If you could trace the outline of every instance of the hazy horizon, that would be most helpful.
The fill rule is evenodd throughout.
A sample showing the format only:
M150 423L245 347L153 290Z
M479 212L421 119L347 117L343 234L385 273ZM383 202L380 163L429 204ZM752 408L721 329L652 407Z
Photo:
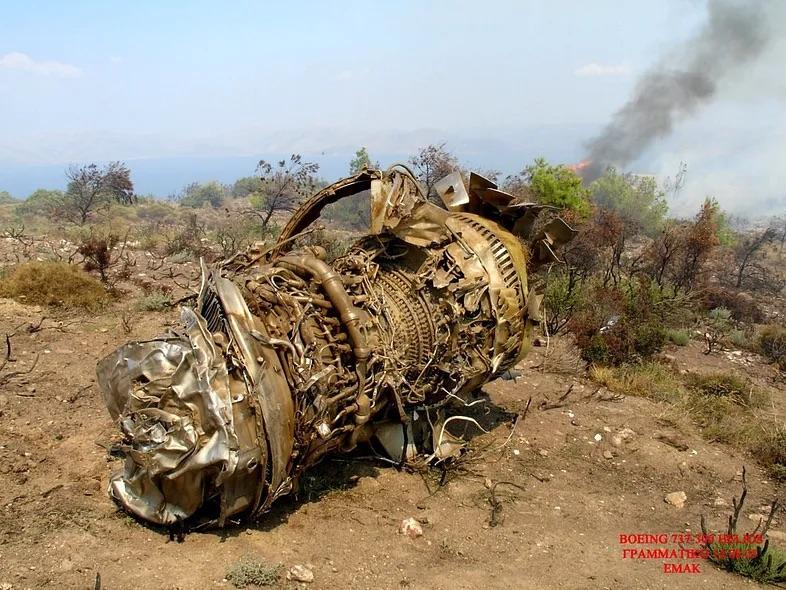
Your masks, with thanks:
M256 161L296 152L320 164L320 175L330 181L344 174L354 151L364 145L383 166L405 158L426 144L445 142L465 166L515 173L536 156L570 164L584 157L588 143L625 103L653 64L670 64L672 52L692 39L708 20L708 2L672 0L647 6L606 1L584 5L567 2L516 2L499 0L485 3L481 12L472 2L397 3L387 6L348 1L330 6L314 2L272 7L252 3L168 5L145 1L121 7L90 1L68 3L42 2L34 12L26 3L8 2L0 29L0 189L22 198L38 187L63 188L68 164L121 159L129 164L138 192L165 196L189 182L215 179L225 182L253 173ZM719 77L713 98L676 121L672 132L651 144L625 168L663 178L674 173L682 160L688 163L687 182L673 211L693 209L706 195L715 196L728 211L755 215L786 210L786 82L781 73L786 41L778 37L753 60L726 77ZM764 6L778 17L769 19L777 28L783 4L759 2L741 6ZM681 67L681 57L674 52L674 69Z

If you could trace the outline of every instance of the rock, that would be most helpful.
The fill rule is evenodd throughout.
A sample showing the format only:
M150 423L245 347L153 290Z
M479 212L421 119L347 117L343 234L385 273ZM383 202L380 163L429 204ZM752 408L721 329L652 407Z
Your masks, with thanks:
M678 491L676 492L672 492L666 495L664 499L665 502L674 506L677 508L682 508L687 500L687 494L683 491Z
M690 447L678 433L670 431L666 432L661 432L657 431L653 434L653 438L662 442L680 451L685 451Z
M548 457L549 454L547 450L543 449L539 450L539 455L543 457Z
M546 346L546 340L542 338L538 337L536 337L533 341L533 345L536 347L541 347Z
M614 459L613 458L614 456L612 452L608 450L605 450L603 453L603 457L608 460Z
M310 583L314 581L314 574L312 570L305 565L294 565L289 570L286 576L288 580L297 582Z
M761 521L766 522L767 516L760 514L756 513L752 513L748 515L748 518L752 521L758 524Z
M611 437L611 441L614 446L621 446L625 442L631 439L636 436L636 432L629 428L624 428L616 434Z
M718 507L723 507L728 505L728 503L722 498L719 497L714 500L713 505L713 506Z
M786 532L771 530L767 531L767 536L772 539L780 541L786 541Z
M598 433L594 435L594 439L596 442L600 442L603 440L603 436L599 433Z
M410 517L403 520L399 529L399 533L407 536L414 539L423 535L423 530L421 524L414 518Z

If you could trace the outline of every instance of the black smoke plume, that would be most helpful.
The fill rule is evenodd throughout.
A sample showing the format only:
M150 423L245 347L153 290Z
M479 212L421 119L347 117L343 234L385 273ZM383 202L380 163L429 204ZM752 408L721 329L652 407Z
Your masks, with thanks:
M770 34L765 10L771 2L759 1L747 1L711 0L708 4L708 21L696 36L647 71L637 83L632 97L614 116L602 132L588 143L587 166L583 172L584 179L588 182L601 175L609 165L622 168L634 161L657 139L670 133L676 122L696 112L698 108L712 99L718 89L718 82L760 54L769 40Z

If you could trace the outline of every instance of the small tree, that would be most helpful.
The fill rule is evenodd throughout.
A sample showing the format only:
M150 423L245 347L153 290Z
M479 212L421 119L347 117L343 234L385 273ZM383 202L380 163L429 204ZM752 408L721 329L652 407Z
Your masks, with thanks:
M673 268L671 277L675 287L690 291L696 282L704 264L713 250L720 243L717 232L720 209L716 200L707 197L693 222L685 226L681 237L682 243L679 254Z
M409 160L418 179L423 185L428 196L436 182L459 168L457 157L445 149L445 143L437 145L431 144L422 148L413 156Z
M112 162L101 168L94 164L70 167L66 173L68 180L68 186L57 212L68 220L83 225L94 212L114 202L131 205L134 201L133 184L130 178L130 171L126 165L120 162Z
M647 249L645 255L646 270L659 288L663 287L669 271L675 263L683 246L683 238L686 233L684 227L675 221L669 220Z
M362 147L355 152L355 157L349 161L349 172L351 176L359 173L365 168L378 168L380 164L373 164L366 147Z
M526 167L520 175L529 191L539 203L556 207L560 209L570 211L581 217L587 217L590 212L590 205L587 198L589 192L583 185L581 177L564 165L552 165L542 158L537 158L534 163Z
M48 217L53 217L62 206L64 199L64 192L57 190L37 189L15 207L15 213L20 216L24 217L40 215Z
M192 183L186 186L181 193L179 200L180 204L185 207L198 208L208 205L214 208L218 208L222 205L227 194L226 187L217 181L210 181L205 183Z
M273 215L277 212L293 212L304 198L313 191L317 184L315 175L319 167L318 163L304 162L300 154L292 154L289 160L282 160L274 165L263 160L259 162L257 170L261 173L262 187L260 191L251 195L251 208L245 211L261 219L261 230L266 230Z
M592 201L601 208L613 211L623 219L632 232L640 232L651 236L656 234L661 229L668 209L663 192L659 190L654 177L618 173L615 169L610 167L605 174L593 182L590 187Z
M234 198L244 198L261 190L263 185L261 178L254 176L239 178L232 186L231 195Z
M759 262L759 255L764 247L775 239L776 233L772 227L758 233L739 236L732 248L736 270L734 277L734 284L736 288L741 288L745 282L755 283L754 282L762 283L766 281L767 273L766 267Z

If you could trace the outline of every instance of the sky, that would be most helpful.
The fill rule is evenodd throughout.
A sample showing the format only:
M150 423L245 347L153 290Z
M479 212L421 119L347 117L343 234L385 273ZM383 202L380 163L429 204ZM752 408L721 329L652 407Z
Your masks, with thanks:
M566 164L582 159L587 143L626 101L642 72L700 29L708 14L705 1L663 0L657 2L488 0L482 3L466 1L308 2L129 2L0 0L0 188L22 198L38 186L63 186L66 165L91 161L126 160L139 192L166 195L193 180L230 180L253 173L256 160L298 152L321 164L322 175L332 180L344 174L353 150L364 145L383 165L402 160L424 144L444 142L466 165L513 174L538 155ZM784 43L778 43L724 85L714 100L651 147L631 167L633 172L657 174L660 179L676 171L681 160L688 163L687 182L673 209L689 209L710 193L729 210L743 212L786 211L786 78L782 73Z

